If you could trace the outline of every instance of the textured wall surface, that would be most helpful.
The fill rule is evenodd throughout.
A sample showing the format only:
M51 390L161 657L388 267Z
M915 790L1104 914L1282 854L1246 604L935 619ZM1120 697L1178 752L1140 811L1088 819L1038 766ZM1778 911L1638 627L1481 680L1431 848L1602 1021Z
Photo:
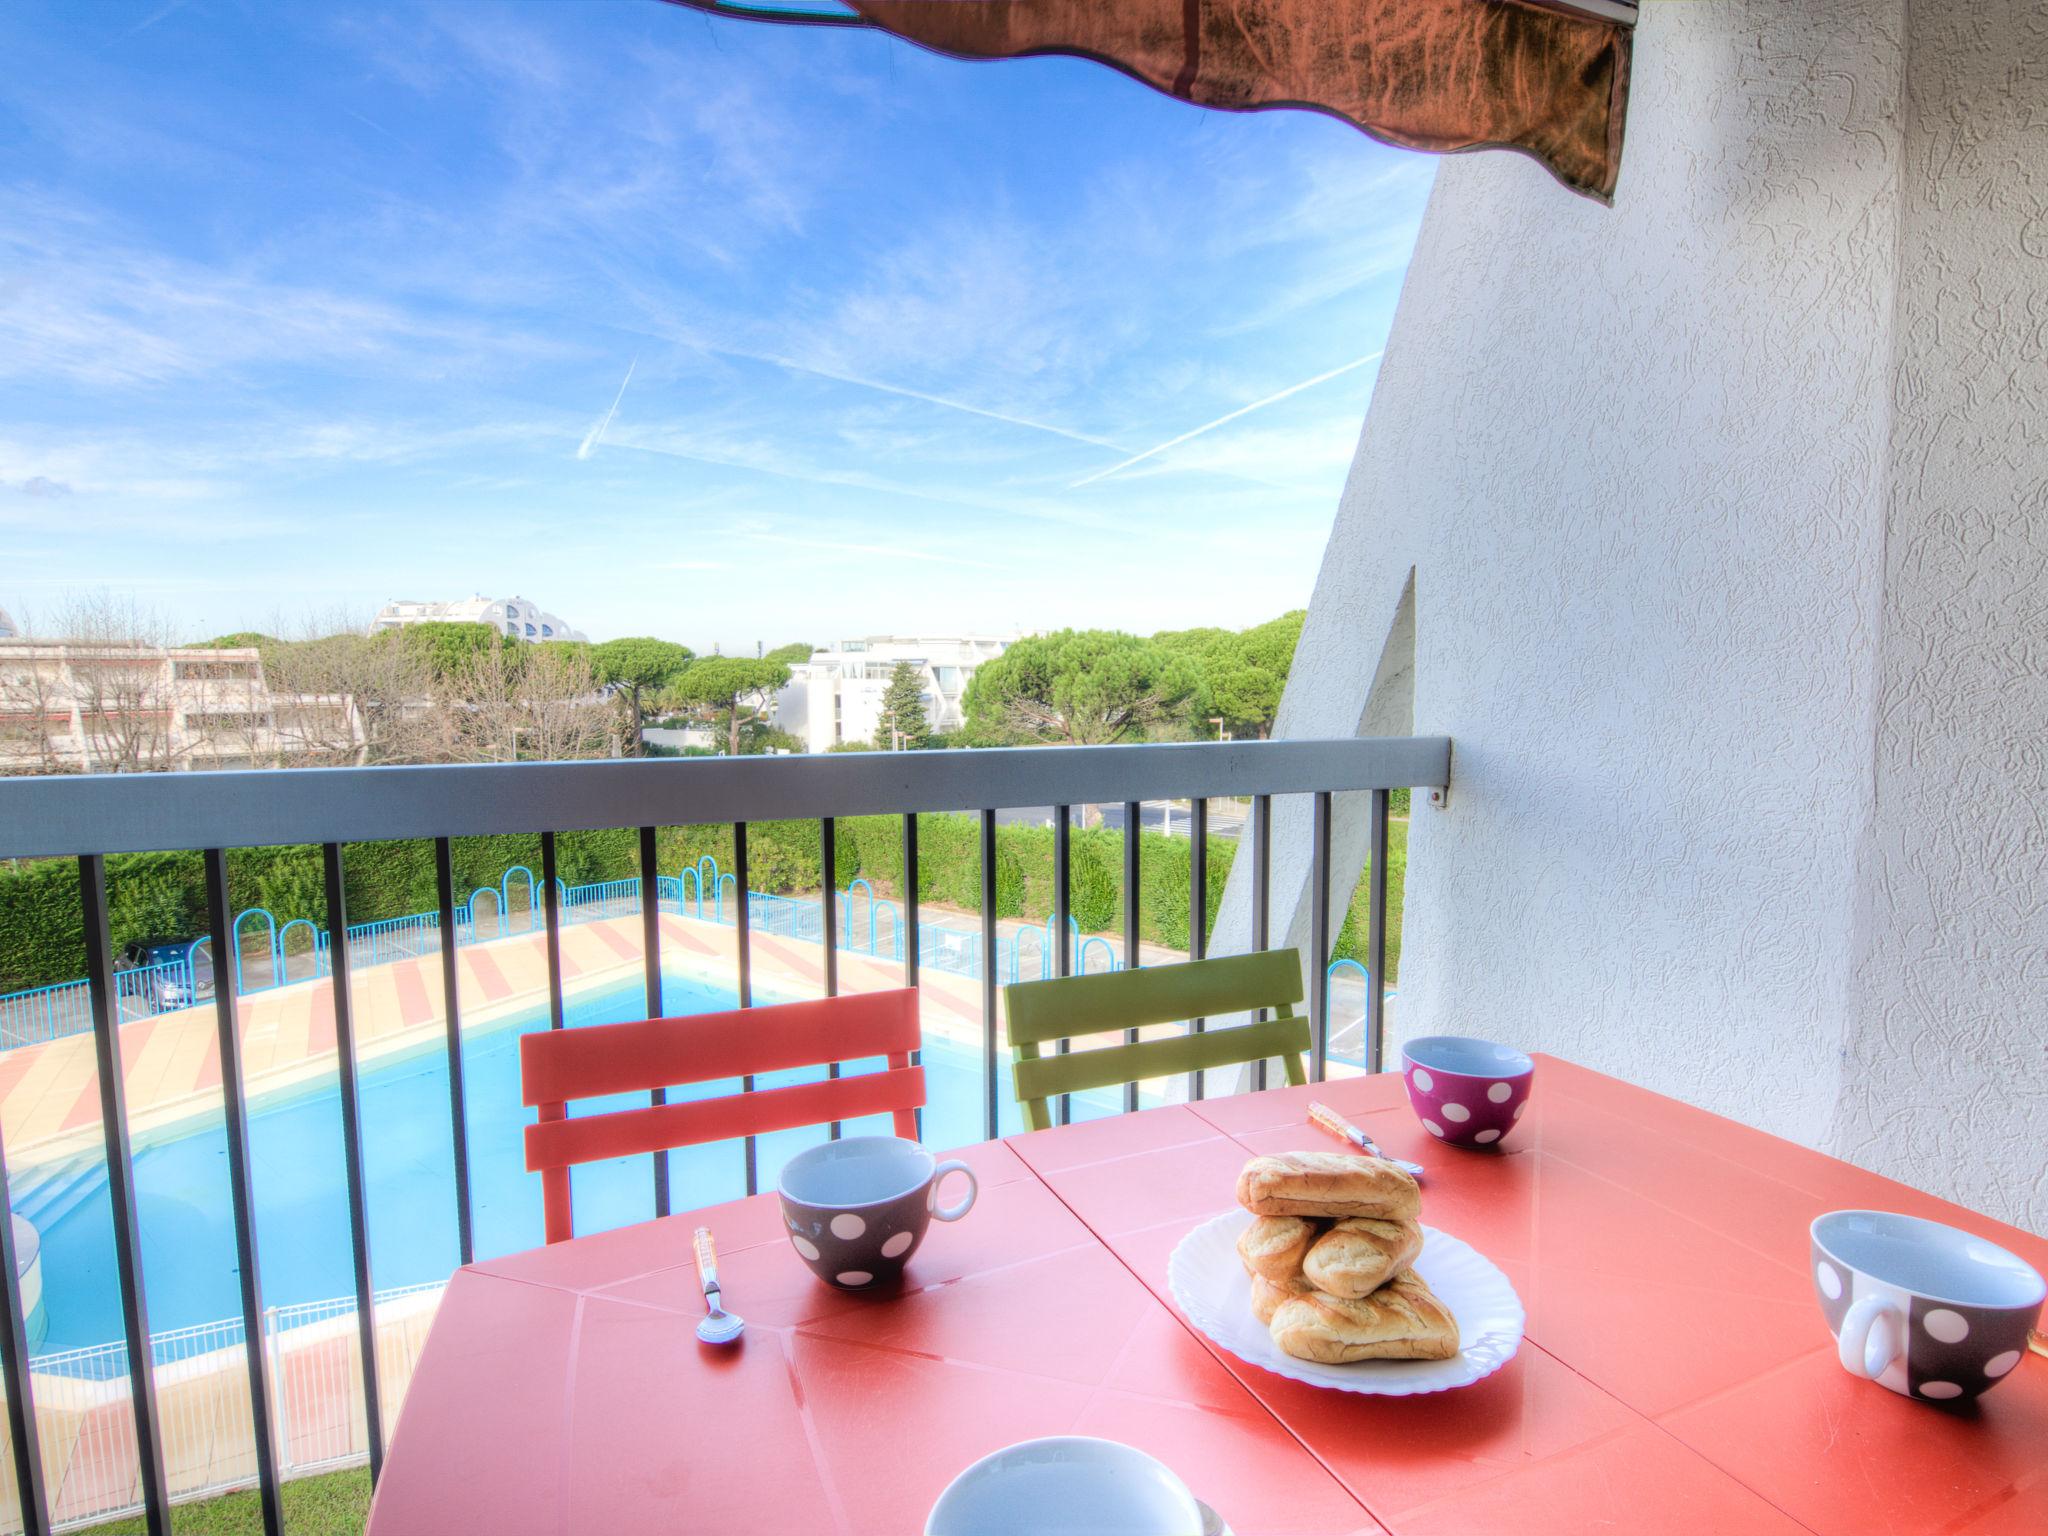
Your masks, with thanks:
M1315 596L1280 729L1298 736L1356 731L1402 583L1415 571L1414 730L1455 739L1452 803L1413 822L1400 1009L1403 1026L1494 1035L1553 1050L2040 1227L2044 984L2044 650L2048 650L2042 342L2048 334L2048 164L2037 0L1913 24L1911 112L1905 0L1722 1L1644 8L1622 184L1611 212L1558 195L1541 173L1504 155L1443 163ZM1943 1137L1962 1112L1977 1139Z
M1907 77L1889 506L1876 736L1876 819L1860 870L1859 965L1836 1140L1843 1155L1916 1184L1937 1168L1958 1199L2048 1228L2048 6L2031 1L1913 8Z

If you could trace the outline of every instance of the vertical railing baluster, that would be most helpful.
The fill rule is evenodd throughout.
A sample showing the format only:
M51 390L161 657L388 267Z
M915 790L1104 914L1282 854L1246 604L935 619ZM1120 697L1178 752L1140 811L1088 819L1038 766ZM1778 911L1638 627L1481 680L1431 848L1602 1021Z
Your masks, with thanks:
M435 842L441 972L444 995L444 1023L449 1085L454 1182L460 1263L467 1265L473 1261L473 1211L470 1185L457 952L458 935L455 916L451 841L444 836Z
M837 899L836 827L834 817L821 818L821 940L823 948L825 996L837 997L839 990L836 925ZM828 1133L831 1140L842 1139L843 1123L834 1119L830 1124ZM828 1077L835 1079L841 1076L841 1063L836 1059L828 1064Z
M1323 791L1314 795L1312 862L1312 940L1310 997L1311 1047L1311 1080L1320 1082L1326 1077L1328 1040L1328 972L1330 944L1331 792Z
M738 1006L743 1009L752 1007L751 972L751 944L747 823L735 822L733 828L734 868L736 895L735 929L736 935L737 997ZM757 1148L755 1136L749 1135L743 1143L745 1193L750 1196L757 1193ZM755 1087L753 1074L742 1077L742 1092L753 1092Z
M647 1018L664 1017L664 995L661 957L657 829L649 826L638 829L639 883L642 922L644 983ZM669 1159L666 1150L652 1153L654 1206L657 1219L670 1215ZM650 1103L654 1108L666 1104L666 1088L658 1086L650 1090Z
M140 1254L140 1239L125 1101L124 1065L118 1037L119 1001L113 973L104 862L99 854L79 858L81 895L106 1161L145 1522L149 1536L169 1536L169 1503Z
M1190 906L1189 959L1194 962L1205 958L1207 915L1207 862L1208 804L1206 798L1195 796L1190 798ZM1190 1096L1199 1102L1204 1096L1205 1074L1198 1068L1191 1074ZM1205 1032L1206 1019L1198 1017L1189 1021L1191 1034Z
M554 832L541 832L541 843L545 944L551 1029L559 1030L565 1027L565 1019L560 940L560 912L557 878L557 857L556 840Z
M353 1266L366 1415L370 1475L373 1487L380 1474L383 1457L383 1434L370 1251L366 1209L366 1185L349 959L344 877L340 844L328 843L323 848L325 889L330 938L333 1007Z
M1271 848L1271 797L1265 793L1253 796L1251 822L1253 854L1253 885L1252 948L1257 952L1269 948ZM1254 1088L1262 1092L1268 1085L1268 1062L1262 1058L1254 1067ZM1253 1022L1264 1022L1268 1010L1258 1009Z
M1383 1070L1385 973L1386 969L1390 792L1384 788L1371 791L1370 872L1368 930L1368 979L1364 1051L1366 1070L1375 1074Z
M1140 908L1141 847L1140 840L1142 805L1136 801L1126 801L1124 805L1123 872L1123 960L1126 970L1139 968L1141 961L1139 927L1141 915ZM1138 1106L1138 1084L1134 1081L1124 1085L1124 1112L1134 1112ZM1136 1027L1125 1031L1125 1043L1138 1043L1140 1032Z
M24 1536L48 1536L50 1522L39 1433L32 1394L25 1315L21 1296L19 1262L13 1235L11 1193L4 1149L4 1137L0 1137L0 1289L4 1289L5 1329L0 1334L0 1366L4 1366L8 1425Z
M997 1136L999 1127L997 989L997 932L996 928L997 876L996 812L993 808L983 809L980 819L982 986L985 1104L985 1138L993 1141Z
M1065 977L1071 974L1072 953L1069 933L1071 856L1070 806L1055 806L1055 976ZM1071 1122L1071 1094L1062 1094L1059 1099L1058 1124L1065 1125ZM1063 1055L1071 1052L1071 1040L1063 1037L1058 1042L1058 1053Z
M905 945L904 986L916 989L920 984L919 975L920 930L918 900L919 869L917 813L911 811L903 816L903 921ZM924 1128L924 1107L919 1105L914 1111L914 1125L921 1142ZM921 1063L922 1053L921 1049L911 1052L912 1064Z
M212 848L203 853L209 926L214 955L214 993L232 1221L234 1229L261 1515L266 1536L282 1536L283 1516L266 1353L262 1347L263 1310L258 1263L245 1082L232 971L219 957L227 955L231 926L225 852Z

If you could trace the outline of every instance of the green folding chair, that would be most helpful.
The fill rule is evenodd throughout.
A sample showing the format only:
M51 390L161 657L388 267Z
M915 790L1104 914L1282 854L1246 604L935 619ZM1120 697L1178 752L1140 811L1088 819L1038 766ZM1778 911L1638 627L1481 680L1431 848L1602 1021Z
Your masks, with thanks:
M1304 996L1299 954L1289 949L1107 973L1012 984L1004 988L1016 1094L1033 1130L1053 1124L1047 1100L1060 1095L1280 1057L1291 1085L1308 1081L1302 1056L1310 1046L1309 1020L1293 1012ZM1041 1046L1167 1023L1219 1017L1262 1009L1275 1016L1252 1024L1044 1056Z

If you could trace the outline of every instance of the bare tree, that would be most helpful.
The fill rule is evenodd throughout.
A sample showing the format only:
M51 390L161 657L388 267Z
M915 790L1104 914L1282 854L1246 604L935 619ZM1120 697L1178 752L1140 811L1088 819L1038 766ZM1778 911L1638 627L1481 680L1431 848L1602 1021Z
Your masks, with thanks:
M560 760L610 755L615 711L604 694L587 649L579 646L544 644L523 647L521 692L528 721L526 757L538 760Z
M65 647L64 669L95 770L103 772L161 771L177 766L178 741L174 730L179 704L167 651L173 640L167 621L131 597L102 592L72 598L59 612L51 640Z
M528 645L514 642L478 651L447 679L439 700L461 743L461 756L470 761L554 760L608 755L612 712L584 649L556 644Z
M55 744L56 737L70 733L71 698L61 682L61 661L38 652L32 616L23 610L16 637L0 646L0 774L49 774L76 770L79 764L59 757Z
M449 760L443 733L437 726L433 677L417 656L389 633L369 635L343 630L279 643L264 657L282 749L292 761L304 763L405 763Z

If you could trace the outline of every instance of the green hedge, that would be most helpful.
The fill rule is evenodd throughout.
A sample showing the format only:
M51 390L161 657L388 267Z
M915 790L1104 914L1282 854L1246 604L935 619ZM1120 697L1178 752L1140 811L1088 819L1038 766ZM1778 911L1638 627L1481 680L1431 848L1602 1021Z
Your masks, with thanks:
M0 993L77 978L85 973L76 863L70 859L0 862ZM107 861L111 929L116 947L135 939L197 935L206 927L203 867L196 853L112 855ZM425 839L350 846L345 861L348 919L360 923L433 910L437 902L432 842ZM315 844L230 851L227 865L234 908L265 907L281 925L300 917L325 926L321 855ZM919 900L975 910L980 904L979 820L971 815L931 814L919 817ZM997 828L996 915L1007 920L1045 921L1053 909L1053 829L1006 823ZM1145 831L1141 836L1140 928L1143 939L1184 950L1188 935L1190 843ZM1071 910L1082 931L1121 934L1122 833L1085 827L1071 834ZM813 893L821 885L821 849L815 821L755 823L748 830L749 885L762 892ZM834 851L841 886L863 877L885 898L901 900L901 821L891 816L837 820ZM558 841L558 875L569 886L631 878L637 873L637 832L623 829L562 834ZM509 866L540 870L539 837L529 834L455 839L452 851L457 896L497 883ZM660 870L672 873L710 854L725 872L733 868L730 827L661 828L657 845ZM1407 828L1397 821L1391 829L1389 979L1397 977ZM1237 844L1221 837L1209 843L1208 920L1212 929ZM1333 945L1335 958L1364 957L1364 882Z

